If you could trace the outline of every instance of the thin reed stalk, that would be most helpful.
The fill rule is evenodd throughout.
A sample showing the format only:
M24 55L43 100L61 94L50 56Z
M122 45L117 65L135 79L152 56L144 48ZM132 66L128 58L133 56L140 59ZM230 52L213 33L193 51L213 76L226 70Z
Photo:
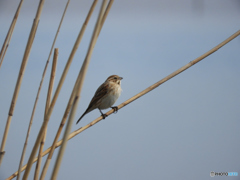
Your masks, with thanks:
M38 180L39 178L40 169L42 160L42 155L43 149L45 142L47 134L47 128L46 128L41 142L40 144L38 156L38 159L36 163L35 171L34 176L34 180Z
M14 112L15 106L18 96L21 84L25 70L27 64L31 49L34 39L38 25L44 2L44 0L40 0L37 12L35 18L33 22L32 28L30 33L25 51L22 62L18 77L11 103L9 111L5 129L2 141L0 152L0 166L1 164L1 163L5 153L4 149L5 149L6 142L12 117Z
M102 19L100 23L100 27L98 32L98 36L97 34L98 37L100 33L103 25L109 12L114 1L115 0L109 0L109 2L103 15Z
M55 164L52 174L51 178L52 180L56 180L60 167L62 160L66 147L68 139L68 136L71 130L77 107L78 102L80 98L79 98L84 80L86 75L87 70L91 57L94 47L95 46L99 31L100 31L102 19L104 12L106 8L107 0L103 0L102 4L95 27L90 44L88 50L88 51L83 64L79 73L77 80L76 79L77 88L73 88L72 92L77 92L72 94L75 94L75 96L72 108L70 113L69 118L64 135L63 139L63 143L59 151Z
M87 23L85 24L83 24L83 25L75 43L71 53L68 60L66 64L63 72L57 87L54 95L47 113L44 119L43 123L39 132L33 148L33 149L29 158L27 167L23 177L24 180L27 179L30 172L33 161L38 149L38 147L42 138L44 134L45 128L46 128L52 112L57 99L63 84L69 69L74 56L76 52L81 41L83 35L85 31L87 24ZM89 18L91 17L86 17ZM86 21L88 22L88 20Z
M75 90L73 90L67 106L63 117L58 130L56 134L55 138L53 142L52 147L56 147L55 146L60 135L64 125L65 125L66 120L71 107L74 99L74 94ZM55 148L52 148L49 154L48 155L47 159L43 168L42 173L40 179L40 180L44 180L46 173L52 158L52 156L54 152ZM102 27L105 21L107 13L108 13L110 8L111 8L111 3L112 5L113 0L110 0L110 1L107 7L101 22L101 27ZM78 81L76 81L74 88L74 89L76 88ZM92 11L95 6L95 4L92 5ZM98 36L100 32L101 31L98 31ZM92 3L96 3L98 1L96 1ZM77 79L79 79L78 77Z
M176 71L172 73L156 83L150 86L141 92L137 94L131 98L120 104L118 107L120 109L149 92L170 79L189 68L192 66L205 58L218 50L226 44L235 38L240 35L240 30L238 31L225 40L209 51L192 61L187 64ZM83 131L102 120L102 116L99 117L87 125L83 127L81 127L73 132L68 136L68 140L74 137ZM44 156L49 153L52 147L50 147L42 153L43 155ZM16 172L13 174L8 178L5 180L9 180L13 178L17 175L18 172ZM55 148L61 146L63 140L61 140L57 142ZM108 115L113 114L114 110L111 110L106 113ZM26 169L26 165L22 167L22 171ZM35 162L37 161L37 157L36 157L33 162Z
M55 48L53 60L52 67L51 75L50 76L49 87L47 97L45 108L45 114L46 114L50 105L52 94L53 88L55 77L57 64L58 56L58 48ZM42 153L45 142L47 131L47 127L44 133L44 137L43 137L41 142L40 145L38 157L38 160L36 164L36 168L34 176L34 180L38 180L39 176L40 169L42 157Z
M2 47L0 59L0 69L2 64L2 63L4 59L5 55L7 51L8 47L9 46L12 35L14 29L13 28L9 29L9 32L8 33L10 34L6 34L10 36L5 38L9 38L4 40L6 41L6 43L5 45L5 41Z
M69 100L68 104L61 122L59 128L52 145L51 147L55 147L57 143L57 141L61 133L63 127L65 123L69 112L73 102L75 91L73 91ZM53 153L55 149L56 148L52 148L50 152L49 153L44 165L40 179L40 180L44 180L49 166L52 158ZM75 85L76 87L76 82ZM43 157L43 154L42 155Z
M11 38L13 33L16 22L17 22L18 16L20 12L21 7L23 3L23 0L21 0L19 4L13 19L8 31L7 35L4 42L2 46L2 48L0 52L0 69L2 64L2 63L4 59L6 52L10 43Z
M26 150L28 139L30 132L33 119L35 112L35 111L38 101L40 93L44 79L47 70L48 64L49 64L53 49L57 38L63 21L68 5L70 1L71 0L68 0L67 4L66 5L61 19L54 39L52 45L48 58L46 62L45 66L40 83L36 97L32 113L30 120L30 121L29 125L25 142L23 149L22 155L21 158L19 165L19 175L21 171L20 171L24 158ZM19 177L18 175L17 180L20 179L20 175Z

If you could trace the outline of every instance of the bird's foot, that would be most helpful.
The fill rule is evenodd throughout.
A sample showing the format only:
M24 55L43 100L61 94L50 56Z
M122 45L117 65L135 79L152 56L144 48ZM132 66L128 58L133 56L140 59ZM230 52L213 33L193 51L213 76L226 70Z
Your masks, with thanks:
M109 115L106 114L102 114L102 118L104 119Z
M118 111L118 107L116 106L112 107L111 107L114 111L115 115Z

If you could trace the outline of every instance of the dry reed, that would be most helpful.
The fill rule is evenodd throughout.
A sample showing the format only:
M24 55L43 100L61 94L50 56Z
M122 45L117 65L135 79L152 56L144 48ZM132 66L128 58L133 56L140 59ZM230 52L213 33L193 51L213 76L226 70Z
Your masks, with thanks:
M6 52L10 43L11 38L13 33L14 28L18 18L18 16L20 12L21 7L23 2L23 0L21 0L19 4L13 19L8 31L7 35L2 46L2 48L0 54L0 69L2 64L2 63L4 59Z
M98 37L101 31L101 29L104 23L109 12L114 1L115 0L110 0L103 15L102 19L100 23L100 27L98 33Z
M73 100L74 96L74 92L72 92L72 93L67 106L61 122L58 130L52 145L54 147L59 137L61 133L61 131L65 123L69 112L72 105ZM79 43L86 27L92 14L95 7L97 3L97 0L95 0L92 4L92 5L89 11L82 28L80 32L79 31L78 39L77 39L75 44ZM54 151L54 148L53 148L51 152L49 154L44 165L40 179L42 180L44 179L48 168ZM76 84L77 84L76 82L74 88L76 88Z
M87 24L83 24L83 25L75 43L71 53L67 62L64 69L54 95L47 113L44 119L43 123L39 132L36 140L32 151L28 161L28 165L24 174L23 179L27 179L31 169L32 163L37 152L38 147L43 136L52 112L57 99L63 84L69 69L74 56L77 50L81 40Z
M71 130L72 125L75 115L77 107L78 102L80 98L79 97L85 77L87 70L91 57L94 47L96 43L97 38L100 31L101 26L102 18L103 17L107 2L107 0L103 0L101 8L99 13L98 18L92 37L88 50L88 51L83 64L79 73L78 77L76 81L77 87L72 89L72 94L76 94L75 95L71 111L69 117L69 118L64 135L63 139L63 143L59 151L55 164L52 174L51 178L52 180L56 180L57 179L57 175L59 171L62 160L66 147L68 139L68 136Z
M70 0L68 0L67 4L66 5L61 19L56 33L53 41L49 55L47 60L45 66L40 83L36 97L32 113L30 120L28 129L25 142L22 153L21 159L19 165L19 177L18 175L17 180L20 178L20 171L24 158L26 150L28 139L30 132L33 119L35 112L35 111L39 97L41 89L44 79L47 69L48 65L50 61L50 57L51 57L54 46L60 30L65 14Z
M70 110L71 105L73 100L74 94L72 91L71 98L69 100L68 104L63 117L62 122L61 122L57 133L53 143L52 146L53 147L55 146L59 137L61 133L61 131L66 121L66 119ZM51 160L53 153L55 149L56 148L52 148L48 156L44 166L42 174L40 179L43 180L45 176L46 172ZM110 0L110 1L104 14L103 18L101 22L101 28L102 26L103 25L106 18L106 16L108 13L111 7L111 5L113 2L113 0ZM77 83L76 81L74 88L76 87ZM100 32L99 30L98 34L98 36Z
M150 86L141 92L137 94L131 98L120 104L118 107L120 109L130 103L149 92L170 79L197 63L205 58L215 52L223 46L235 38L240 35L240 30L238 31L225 40L209 51L192 61L187 64L176 71L172 73L156 83ZM83 131L95 124L101 120L102 120L102 116L99 117L87 125L78 129L73 132L68 136L68 140L74 137ZM50 147L41 154L44 156L49 153L52 147ZM5 180L9 180L13 178L17 175L18 171L17 171L8 178ZM61 140L57 142L55 147L54 148L61 146L63 140ZM106 113L108 115L113 114L114 110L111 110ZM26 165L22 167L22 171L25 170L27 165ZM33 162L35 162L37 161L37 157L36 157Z
M58 54L58 48L55 48L53 60L52 67L52 69L49 83L49 87L47 97L45 108L45 114L46 114L50 105L52 94L53 88L55 77L57 64ZM38 180L40 169L41 164L42 156L41 156L45 142L47 131L47 127L44 133L44 137L43 137L41 142L40 145L38 157L38 160L36 164L36 168L34 176L34 180Z
M39 21L43 6L44 2L44 0L40 0L38 8L32 27L28 40L24 54L21 66L18 77L14 92L11 103L8 115L8 119L7 120L3 137L0 152L0 166L5 153L4 149L5 149L6 142L9 130L12 117L14 112L15 106L18 96L21 85L21 84L25 70L27 64L31 49L35 36Z

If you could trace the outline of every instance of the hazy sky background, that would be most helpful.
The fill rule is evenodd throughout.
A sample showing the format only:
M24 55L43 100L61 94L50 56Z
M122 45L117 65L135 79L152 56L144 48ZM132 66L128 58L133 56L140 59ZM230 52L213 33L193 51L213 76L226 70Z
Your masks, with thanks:
M58 176L58 180L75 179L128 180L136 179L140 180L179 179L196 180L211 179L210 172L240 172L240 145L239 141L240 133L240 85L239 80L240 70L240 37L238 37L199 63L137 100L70 140L65 153ZM85 81L76 117L76 121L85 110L97 88L109 75L116 74L123 77L122 86L123 92L116 105L123 102L214 47L240 29L240 0L168 0L141 0L135 1L115 0L101 32L93 53ZM0 169L0 179L5 179L17 170L34 102L42 74L66 1L46 0L21 87L11 124L6 146L6 153ZM22 7L9 47L0 71L0 141L3 134L12 97L27 40L38 5L38 1L25 0ZM73 85L86 53L101 2L99 1L74 59L50 120L45 150L51 145L67 104ZM82 1L72 0L70 4L60 31L55 47L59 48L59 55L55 85L57 84L73 45L92 2L86 0ZM26 163L43 120L43 116L50 71L50 65L42 89L32 128L24 164ZM9 0L0 2L0 46L3 43L19 1ZM73 131L89 123L100 115L99 110L94 110L83 118L78 125L73 124ZM50 179L58 150L56 150L45 179ZM213 177L217 179L240 179L239 177ZM33 170L28 179L33 179ZM32 170L36 168L34 163Z

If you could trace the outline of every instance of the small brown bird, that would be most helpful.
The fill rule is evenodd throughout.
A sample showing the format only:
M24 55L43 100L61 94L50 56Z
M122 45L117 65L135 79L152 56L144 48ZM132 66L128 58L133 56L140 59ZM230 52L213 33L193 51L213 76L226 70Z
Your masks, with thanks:
M104 120L107 115L102 113L101 109L106 109L110 107L116 111L119 109L115 106L116 107L112 107L112 106L116 101L119 97L121 93L122 89L121 88L121 80L124 78L117 76L119 75L112 75L107 78L107 79L97 90L90 103L88 107L81 117L78 120L76 124L83 118L83 116L95 109L98 108Z

